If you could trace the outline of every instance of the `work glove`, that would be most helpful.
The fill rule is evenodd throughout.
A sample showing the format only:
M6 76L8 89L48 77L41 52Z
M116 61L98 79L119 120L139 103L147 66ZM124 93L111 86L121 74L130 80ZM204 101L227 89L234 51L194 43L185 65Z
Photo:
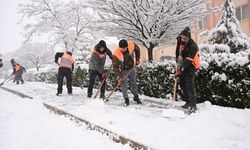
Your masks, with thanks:
M106 78L107 77L107 73L105 72L104 72L100 75L102 75L102 78Z
M55 63L59 65L59 64L55 59Z
M121 84L123 80L122 77L119 77L118 79L118 83Z
M179 69L177 69L175 73L174 77L177 78L179 77L181 73Z
M140 60L136 60L136 66L140 64Z

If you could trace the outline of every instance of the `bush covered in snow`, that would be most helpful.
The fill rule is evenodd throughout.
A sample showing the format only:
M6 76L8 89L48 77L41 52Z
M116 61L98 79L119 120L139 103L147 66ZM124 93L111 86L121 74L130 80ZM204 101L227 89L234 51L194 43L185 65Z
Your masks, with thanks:
M243 51L250 48L250 39L241 31L239 22L237 18L236 17L235 8L233 3L232 0L225 0L222 5L223 13L220 20L219 21L216 26L209 34L209 42L210 40L212 44L224 44L230 47L230 52L235 53L240 52L238 51Z
M202 62L202 68L198 71L196 76L195 83L197 95L197 101L200 102L209 101L213 104L224 106L234 107L241 108L250 108L250 60L250 50L243 51L236 53L229 53L230 48L224 45L201 45L200 50ZM137 84L138 84L139 92L148 96L160 98L164 98L173 92L173 78L171 74L174 72L174 61L165 61L165 63L157 64L145 64L138 69ZM180 96L180 88L179 86L177 92Z
M48 67L46 68L42 68L38 71L35 69L30 69L26 71L28 72L24 73L24 78L26 81L37 82L55 83L57 83L57 69L52 67Z
M173 88L174 80L173 76L174 70L174 61L168 61L168 62L152 64L150 63L146 63L141 66L138 70L137 78L137 82L138 88L140 93L151 97L162 98L166 98L166 94L167 95L173 92Z
M77 67L74 71L73 75L73 79L72 82L73 86L83 87L87 87L88 85L89 75L87 71L87 69L79 67Z
M249 108L250 106L250 60L250 49L236 53L229 53L230 48L228 46L217 44L213 45L201 45L200 47L202 63L203 68L198 72L198 76L196 82L196 87L198 95L198 100L201 102L208 100L214 104L224 106L228 106L240 108Z

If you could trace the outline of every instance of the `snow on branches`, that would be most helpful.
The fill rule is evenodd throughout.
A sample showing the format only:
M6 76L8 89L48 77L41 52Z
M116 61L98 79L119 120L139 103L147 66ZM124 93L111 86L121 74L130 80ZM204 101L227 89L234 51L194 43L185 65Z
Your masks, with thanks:
M211 31L209 35L209 39L212 43L213 45L214 43L221 44L225 44L229 46L230 48L230 52L235 53L239 52L240 51L245 50L250 48L250 38L248 37L241 31L239 22L237 18L236 19L235 9L232 0L224 0L224 2L222 6L223 12L223 14L221 18L215 28Z

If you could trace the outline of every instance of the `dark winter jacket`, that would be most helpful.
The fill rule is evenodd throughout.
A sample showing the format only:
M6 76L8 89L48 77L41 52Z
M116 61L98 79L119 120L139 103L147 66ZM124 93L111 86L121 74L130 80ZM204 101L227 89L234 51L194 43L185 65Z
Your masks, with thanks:
M59 64L58 61L59 58L63 58L61 57L65 54L62 52L57 52L55 56L55 63ZM74 63L72 63L72 68L71 68L73 72L74 68ZM66 52L70 55L72 55L72 53L70 52ZM60 68L61 68L61 67L60 66Z
M113 63L114 72L120 76L122 76L122 70L128 70L133 68L135 60L138 61L140 60L140 50L139 46L134 43L131 41L127 42L132 44L134 44L134 49L127 49L127 51L123 52L122 51L120 48L118 48L114 51L113 56L114 56ZM121 55L123 56L118 56ZM130 47L129 45L128 47Z
M22 66L20 64L16 63L17 64L13 65L13 73L11 74L14 74L18 72L22 72L20 73L26 72L26 69Z
M180 47L181 45L179 40L179 43L177 39L176 57L177 59L180 54L183 58L183 61L180 67L181 74L182 73L195 73L196 70L193 64L192 65L192 61L189 60L189 58L194 59L195 55L198 50L198 47L196 43L195 43L191 38L187 44L186 44L184 48L181 52L181 55L180 52Z
M106 70L104 70L104 66L106 61L106 55L108 55L110 59L113 59L112 52L106 47L103 52L100 52L100 48L98 44L97 44L93 50L93 52L92 52L89 64L89 70L99 71L97 72L102 73Z

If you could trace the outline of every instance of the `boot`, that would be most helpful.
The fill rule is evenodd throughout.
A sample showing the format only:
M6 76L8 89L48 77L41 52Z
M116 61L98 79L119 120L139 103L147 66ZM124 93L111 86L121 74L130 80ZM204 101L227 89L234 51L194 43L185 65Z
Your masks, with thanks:
M142 103L139 98L137 94L136 96L134 96L133 100L138 104L142 104Z
M190 106L189 112L191 113L195 113L197 109L196 105L194 106Z
M88 98L91 98L92 96L91 92L90 94L89 92L87 95Z
M125 98L125 104L123 105L128 106L129 104L129 99L127 98Z
M102 93L101 92L100 99L104 99L102 100L106 99L105 95L106 94Z
M56 95L57 96L59 96L63 93L59 93L59 91Z
M186 109L188 109L190 106L189 102L187 102L182 106L181 107L181 108Z

